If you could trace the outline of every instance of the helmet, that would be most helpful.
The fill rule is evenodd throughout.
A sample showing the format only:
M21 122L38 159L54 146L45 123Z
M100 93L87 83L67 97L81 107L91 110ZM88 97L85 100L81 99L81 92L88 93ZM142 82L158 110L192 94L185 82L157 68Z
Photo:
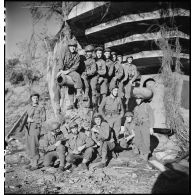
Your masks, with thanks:
M77 46L77 42L75 40L71 40L68 42L68 46Z
M34 91L33 91L30 96L30 98L34 96L37 96L39 98L40 97L39 93L38 93Z
M133 117L133 113L131 112L126 112L125 115L125 117Z
M95 113L93 117L93 119L97 118L101 118L102 120L102 117L100 113Z
M111 49L110 48L106 48L105 47L104 52L111 52Z
M110 53L112 54L110 55L116 55L118 54L114 51Z
M72 121L69 125L69 129L72 129L79 126L78 125L77 123L73 121L73 123Z
M96 46L95 51L103 51L103 48L101 47L97 47Z
M114 89L119 87L117 85L113 85L111 86L110 87L110 92Z
M88 51L93 51L94 49L95 48L91 45L87 45L85 48L86 53Z

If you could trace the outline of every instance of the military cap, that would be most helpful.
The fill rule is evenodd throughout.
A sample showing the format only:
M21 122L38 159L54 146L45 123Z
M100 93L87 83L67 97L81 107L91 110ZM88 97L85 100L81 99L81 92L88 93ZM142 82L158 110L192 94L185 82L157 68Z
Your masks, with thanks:
M71 40L68 42L68 46L77 46L77 42L75 40Z
M120 54L118 54L117 57L124 57Z
M93 117L93 119L97 118L101 118L102 120L102 117L100 113L95 113Z
M95 48L91 45L87 45L85 48L86 53L88 51L93 51L94 49Z
M118 86L117 85L114 85L110 86L110 91L111 91L116 88L118 88Z
M54 130L59 129L61 125L60 124L59 122L55 121L51 123L50 126L50 131Z
M110 53L112 54L110 55L116 55L118 54L114 51Z
M133 57L132 56L128 56L126 59L127 61L128 58L132 58L133 60Z
M39 93L38 93L34 91L32 92L31 93L30 98L34 96L37 96L39 98L40 97Z
M133 113L131 112L126 112L125 115L125 117L133 117Z
M105 47L104 52L111 52L111 49L110 48L106 48Z
M95 51L103 51L103 48L101 47L97 47L96 46Z
M77 123L73 121L73 123L72 121L69 125L69 129L72 129L79 126L78 125Z

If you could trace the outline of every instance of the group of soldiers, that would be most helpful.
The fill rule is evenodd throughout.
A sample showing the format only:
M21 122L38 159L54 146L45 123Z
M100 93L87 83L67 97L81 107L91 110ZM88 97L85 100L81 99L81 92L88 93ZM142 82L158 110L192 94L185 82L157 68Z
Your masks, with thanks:
M132 64L133 57L127 58L127 63L122 64L122 56L113 52L108 48L104 49L100 47L94 48L91 44L85 47L86 56L84 62L85 68L81 75L77 70L80 63L80 57L76 51L76 41L70 41L68 48L68 53L63 51L60 56L57 68L59 72L56 72L56 78L62 74L69 75L72 79L74 83L74 87L77 91L76 96L78 98L82 95L83 87L83 79L85 91L84 96L86 99L90 98L89 93L91 89L91 97L92 107L96 107L92 120L90 128L85 128L84 132L74 120L67 126L57 120L51 123L47 130L43 138L43 144L42 151L44 155L43 167L53 166L56 159L59 163L59 171L71 170L80 163L78 168L86 171L93 160L101 162L95 168L104 168L108 164L110 157L117 157L117 151L122 150L127 150L132 149L135 154L139 154L144 160L148 160L150 153L150 134L153 134L154 118L152 109L148 103L141 97L137 96L136 101L137 105L133 112L129 112L127 106L132 94L132 87L138 76L136 66ZM41 125L46 119L46 113L44 107L39 105L39 94L33 93L31 96L32 104L28 111L27 130L26 132L27 150L30 160L30 165L26 166L31 170L35 170L40 168L39 162L40 156L39 138L41 131ZM74 108L74 97L71 101L71 108ZM126 118L122 129L122 117ZM95 51L96 56L93 59L93 51ZM125 99L126 108L123 103L124 98Z

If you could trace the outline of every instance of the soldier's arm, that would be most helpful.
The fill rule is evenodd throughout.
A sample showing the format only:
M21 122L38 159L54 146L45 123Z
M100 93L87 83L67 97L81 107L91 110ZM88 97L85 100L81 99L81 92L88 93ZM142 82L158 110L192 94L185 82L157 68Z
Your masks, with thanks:
M113 63L109 62L111 63L108 73L109 76L112 76L114 71L114 63L112 62Z
M73 62L73 66L69 69L69 72L72 72L77 70L79 66L80 62L80 56L78 55L77 54L74 58L72 64Z
M98 71L99 75L104 76L106 74L107 70L105 61L102 60L101 62L102 68L99 70Z
M87 75L91 76L95 74L97 70L96 64L94 59L93 62L92 62L90 71L87 72Z
M121 107L120 112L120 117L122 118L124 115L124 109L121 98L119 99L120 109Z
M153 128L154 126L154 112L150 105L148 103L146 104L149 117L150 124L150 128Z
M133 83L135 81L138 75L137 68L134 64L133 66L134 67L133 70L134 68L133 72L134 70L134 75L132 79L131 80Z
M106 116L104 112L104 108L106 103L106 98L104 98L101 103L99 107L99 113L104 117L102 118L106 118Z

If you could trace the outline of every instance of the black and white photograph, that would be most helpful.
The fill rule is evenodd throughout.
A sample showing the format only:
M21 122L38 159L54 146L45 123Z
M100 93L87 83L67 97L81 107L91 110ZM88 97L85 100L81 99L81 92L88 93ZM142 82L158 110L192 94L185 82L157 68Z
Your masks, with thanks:
M132 1L4 1L4 182L4 194L181 194L191 194L191 54L191 1L187 0L149 1Z

